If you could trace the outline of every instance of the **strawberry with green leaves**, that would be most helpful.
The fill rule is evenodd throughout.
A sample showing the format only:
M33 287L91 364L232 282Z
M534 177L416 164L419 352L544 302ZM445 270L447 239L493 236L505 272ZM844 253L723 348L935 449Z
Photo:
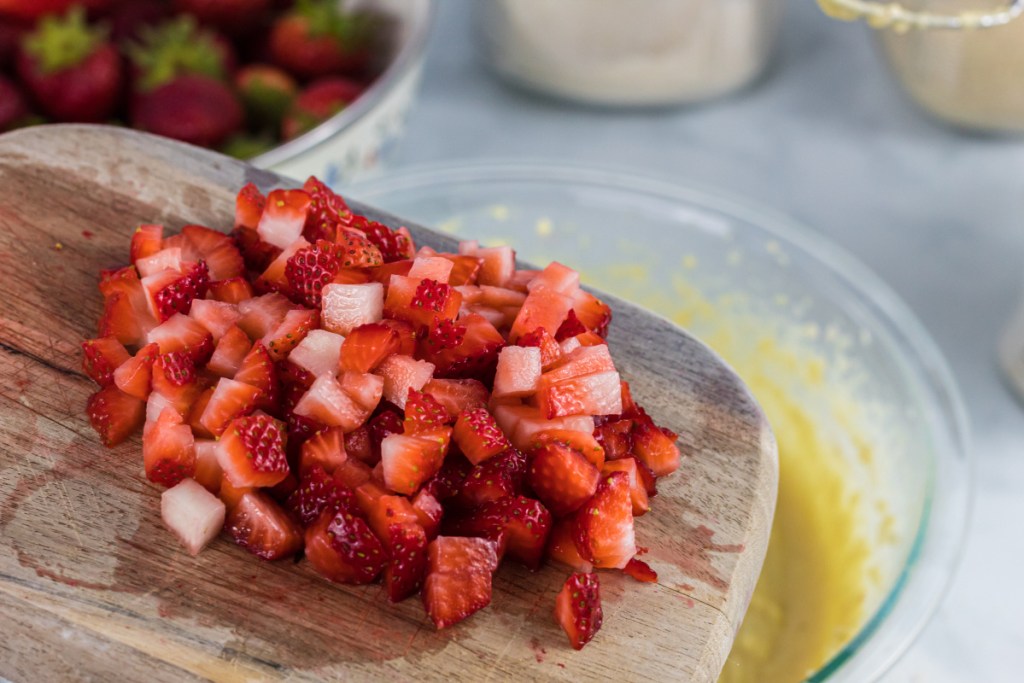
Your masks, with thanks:
M371 37L375 28L366 14L344 12L336 0L299 0L292 10L275 21L269 37L269 51L275 63L302 79L313 79L333 74L359 72L367 66L370 57Z
M17 71L20 79L42 112L58 121L97 122L105 121L115 113L123 82L123 71L121 59L115 48L108 40L106 27L87 24L84 10L76 8L64 16L48 16L42 19L33 31L23 37L16 59Z
M181 17L160 25L142 30L140 40L128 49L134 72L133 93L130 106L132 125L139 129L201 146L216 147L243 127L244 113L238 98L226 81L234 67L234 56L228 43L212 32L199 28L191 17Z
M290 108L298 92L298 85L290 75L278 67L264 64L252 64L242 68L235 76L234 82L251 122L261 128L278 129L286 113Z

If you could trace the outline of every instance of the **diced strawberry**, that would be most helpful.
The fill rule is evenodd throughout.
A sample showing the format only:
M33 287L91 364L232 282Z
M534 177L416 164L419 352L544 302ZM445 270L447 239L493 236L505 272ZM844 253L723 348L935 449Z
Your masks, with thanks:
M236 227L232 234L240 250L247 269L254 272L260 273L266 270L281 254L281 249L265 242L261 239L255 228Z
M305 238L311 242L321 239L333 241L337 232L338 224L351 216L351 212L343 198L334 192L316 177L309 177L302 188L309 194L311 200L303 232Z
M107 386L89 397L86 410L91 424L106 447L113 447L122 442L143 425L146 415L144 402L121 391L115 386Z
M422 490L428 491L440 501L446 501L459 493L467 477L474 467L466 458L456 451L452 451L446 458L439 472L425 484Z
M217 495L225 504L229 510L238 505L244 495L258 490L253 487L237 487L233 485L227 477L222 475Z
M389 327L397 333L399 341L399 350L396 352L400 355L413 355L417 347L416 331L412 324L402 320L382 319L380 323Z
M515 342L520 336L532 332L540 327L546 330L550 335L555 336L559 328L574 304L572 298L548 287L541 287L531 291L521 308L512 326L509 338L511 342Z
M583 345L577 337L571 337L559 343L563 356L567 356L578 349L583 346Z
M442 257L436 256L427 256L419 255L413 261L408 277L421 280L427 279L445 284L449 284L449 277L454 266L453 262Z
M358 492L359 488L370 480L371 469L363 463L353 458L349 458L345 461L337 466L333 475L336 480L344 484L349 488Z
M243 361L252 348L252 344L247 335L237 326L233 325L220 337L206 367L210 371L222 377L234 377L241 366Z
M498 357L492 395L497 398L516 397L526 397L537 392L542 373L542 358L541 349L534 347L508 346L502 349Z
M388 555L380 540L370 529L365 520L349 510L340 510L332 514L326 511L305 533L306 556L316 571L329 580L339 583L364 584L373 582L380 574L388 560Z
M339 335L319 329L310 330L305 337L288 355L288 361L308 371L315 377L330 373L334 375L338 371L341 348L345 339Z
M323 288L323 297L321 306L323 326L326 330L346 336L356 328L369 323L380 322L384 308L384 289L380 283L372 282L360 284L329 284Z
M560 342L570 338L576 338L580 335L587 333L588 329L581 323L572 309L570 309L566 318L559 327L555 335L555 339Z
M525 449L534 441L534 437L538 432L556 429L558 430L577 431L588 433L593 433L594 419L588 415L579 415L549 419L543 418L538 411L531 415L527 414L520 418L516 425L515 430L510 439L515 447Z
M580 277L578 272L554 260L550 263L529 282L527 288L530 292L542 287L548 287L560 293L571 296L579 289Z
M212 397L214 389L211 387L204 388L200 387L200 392L187 410L186 421L195 436L201 439L212 439L216 436L201 422L201 418ZM178 406L172 406L178 412Z
M344 268L354 269L365 268L375 268L383 265L384 261L379 249L365 234L360 231L343 228L336 234L335 243L342 249L343 257L341 263Z
M320 467L330 475L348 459L345 441L345 435L342 429L334 427L320 431L313 435L302 444L299 465L299 471L303 476L310 468Z
M638 581L646 583L656 583L658 578L657 573L645 562L634 557L627 564L623 569L623 572Z
M340 427L346 432L354 430L365 422L372 413L374 406L367 408L346 393L336 378L329 374L325 374L317 379L293 409L296 414L308 417L328 426Z
M390 601L399 602L416 593L421 588L427 567L427 552L428 538L423 528L418 524L394 524L389 527L388 546L391 560L384 570L383 582Z
M151 299L151 310L159 321L164 321L177 313L189 314L193 299L200 299L205 296L210 279L208 268L205 262L201 260L194 263L182 262L182 272L164 270L159 273L143 278L141 282Z
M172 401L153 390L147 398L145 406L145 422L155 422L165 408L173 408L183 419L189 414L187 410L183 413L177 409Z
M312 525L326 509L332 514L340 510L353 510L356 505L354 493L346 486L336 480L317 464L304 473L297 488L287 499L285 507L297 516L304 526Z
M293 308L293 304L285 297L278 293L271 293L249 299L238 304L239 311L242 315L237 324L242 329L255 341L263 338L281 324L286 314Z
M574 532L575 522L573 518L565 518L554 522L548 541L547 556L551 559L566 565L575 571L584 572L590 572L593 568L593 564L584 559L579 553L574 542Z
M635 422L632 433L633 447L633 453L638 459L649 467L656 477L667 476L678 469L681 458L680 453L675 441L654 425L653 421L645 414Z
M408 231L404 228L393 230L383 224L358 215L352 215L343 223L348 227L354 228L363 232L370 241L377 246L385 263L389 263L405 259L411 259L415 253L415 247Z
M436 628L441 629L454 625L490 604L492 575L499 564L493 542L481 538L439 537L430 543L428 550L428 569L422 592L425 608Z
M188 245L183 251L184 259L197 261L202 260L208 267L210 279L217 281L239 277L245 274L245 265L241 254L234 241L228 235L206 227L197 225L185 225L181 232Z
M260 390L259 397L257 401L257 408L264 410L272 410L276 409L279 393L279 383L274 363L269 354L261 342L256 342L242 360L238 369L233 378L238 381L246 383Z
M606 340L593 332L587 331L574 336L572 339L576 340L580 346L587 347L602 346L607 344Z
M376 465L380 460L380 446L383 439L392 434L402 434L404 430L404 414L389 403L385 403L381 410L366 424L369 454L361 459L369 465Z
M266 198L253 183L248 183L237 194L234 224L236 228L246 228L254 231L258 227L266 202Z
M130 246L130 260L134 265L139 258L144 258L152 255L159 251L160 252L164 229L162 225L146 224L140 224L136 229L132 236Z
M207 291L207 297L214 300L226 303L237 304L253 297L254 293L252 287L244 277L235 277L235 278L213 281L210 284Z
M300 237L294 242L282 250L278 251L258 277L252 283L255 291L262 294L276 292L291 295L291 291L287 275L287 264L296 253L309 247L309 243Z
M284 249L300 238L310 209L311 197L307 192L300 190L274 190L268 194L263 211L256 229L261 239L268 244Z
M573 311L580 322L589 330L602 337L606 337L608 328L612 318L611 308L585 290L579 289L572 294L573 300Z
M154 360L151 379L153 392L158 394L169 400L180 415L187 415L205 387L200 385L195 363L185 351L173 351L168 353L161 354Z
M415 496L412 501L413 508L418 518L418 522L426 534L427 538L432 539L436 537L439 531L444 512L442 505L432 491L424 487Z
M453 436L460 449L473 464L477 465L511 447L510 443L499 427L493 416L484 408L478 408L460 413L456 422Z
M134 356L125 361L114 370L113 377L114 383L121 391L141 400L146 400L150 394L151 386L152 366L159 353L159 347L155 344L148 344L140 349Z
M143 456L147 478L152 482L169 487L174 486L186 477L192 477L195 471L194 438L190 427L182 422L181 416L172 408L165 408L155 423L148 423L143 436Z
M234 419L221 435L218 461L227 478L236 486L271 487L282 481L289 472L288 463L285 454L285 434L281 423L261 413Z
M449 379L431 379L423 388L424 392L431 395L453 415L457 415L464 411L485 407L489 399L489 393L486 387L480 381L472 379L453 380Z
M558 429L543 430L532 435L531 443L526 450L533 450L547 444L558 444L579 451L597 470L604 466L605 458L604 450L591 433Z
M431 378L435 369L431 363L408 356L395 354L388 357L376 367L375 373L383 378L384 382L383 391L384 398L404 410L410 390L420 391Z
M444 378L469 378L490 382L493 378L499 353L505 345L505 340L501 333L489 322L481 316L473 314L459 318L459 323L467 328L461 344L454 349L432 349L426 346L423 350L424 357L436 366L438 376Z
M83 355L83 367L87 375L103 388L114 384L114 371L132 358L121 342L114 337L103 337L103 338L87 340L82 343Z
M298 400L312 385L317 378L307 370L286 359L277 362L275 365L283 392L282 403L287 407L294 407Z
M205 299L195 299L192 304L189 316L201 324L211 333L215 345L226 332L234 326L240 318L240 314L236 305Z
M212 336L208 330L189 316L178 313L148 332L148 343L157 343L161 354L176 352L185 352L197 364L203 364L207 362L214 350Z
M298 309L288 311L279 325L263 337L262 341L271 357L276 360L283 360L301 342L310 331L319 325L319 314L316 310Z
M435 324L435 320L455 319L458 315L462 300L461 294L449 285L430 279L421 280L409 277L393 276L389 284L386 298L384 302L384 313L387 317L406 320L418 328L428 328Z
M370 323L354 328L344 340L340 352L340 369L364 373L374 370L387 356L398 352L400 344L398 333L389 326L379 323Z
M559 344L550 333L542 327L539 327L533 331L520 337L517 342L518 346L539 348L541 353L541 362L543 371L548 371L563 359L563 350Z
M635 461L637 468L638 481L644 488L649 498L656 496L657 494L656 482L657 478L649 467L634 455L629 456Z
M557 516L565 516L579 509L596 492L600 473L581 453L569 447L554 443L550 443L539 448L532 452L527 476L530 486L544 504Z
M486 503L463 516L445 522L445 534L478 536L494 540L499 550L499 556L503 552L534 570L540 569L552 524L552 515L540 501L522 496L510 496Z
M372 446L368 426L365 424L353 431L345 434L344 438L346 453L352 457L360 461L369 465L374 465L379 462L379 451L375 458Z
M381 485L377 484L372 479L358 486L355 492L357 504L365 515L371 530L386 544L390 537L388 532L390 525L398 523L418 523L418 517L414 509L406 497L399 495L392 495Z
M344 266L346 259L346 252L343 246L321 239L307 247L296 251L287 261L285 272L291 293L298 301L311 308L319 308L321 303L321 294L324 287L334 281L335 277Z
M249 384L231 379L221 378L215 387L209 401L199 419L200 423L211 433L219 438L230 423L236 418L246 416L255 409L260 390Z
M587 347L579 347L567 354L563 362L552 369L544 373L547 382L551 383L591 374L616 371L614 362L606 345Z
M370 271L371 280L382 284L385 288L389 286L391 281L392 276L407 276L412 266L413 261L410 259L403 259L387 263Z
M182 263L183 259L181 247L164 244L163 248L150 255L141 257L135 261L135 265L141 278L148 278L168 270L180 274L182 270ZM164 241L169 242L170 238Z
M217 457L217 452L219 445L216 440L197 439L194 441L195 469L193 477L196 481L213 494L218 494L223 476Z
M569 638L569 642L574 649L581 650L594 636L602 626L603 618L600 597L599 579L596 573L574 573L566 581L557 597L554 613L555 618Z
M515 449L510 449L472 468L462 483L458 494L457 503L464 508L473 508L495 500L520 493L522 488L522 481L527 469L527 461L524 455Z
M451 261L453 265L448 278L447 283L455 287L475 284L482 266L482 260L474 256L443 253L438 255Z
M485 248L481 248L473 242L461 242L459 246L459 254L474 256L481 259L482 265L477 281L482 285L489 285L503 287L512 277L515 265L515 252L508 246Z
M243 493L236 503L228 506L225 528L237 544L261 558L270 561L282 559L294 555L303 548L303 537L302 530L280 506L266 493L254 490Z
M628 476L633 514L634 518L641 516L650 509L649 498L646 488L638 473L637 460L631 457L614 460L610 460L604 464L600 474L604 476L616 471L624 472Z
M385 482L390 490L407 495L413 495L425 481L432 477L440 468L445 458L451 429L441 428L437 436L431 432L426 432L419 436L391 434L381 442L381 460Z
M595 438L604 450L608 460L614 460L631 456L633 447L632 438L633 421L629 419L623 419L604 423L595 428L594 434Z
M344 371L338 375L338 380L344 392L369 414L376 410L381 400L383 392L383 379L376 375L368 373L360 373L349 371Z
M410 388L404 411L405 415L404 428L404 433L415 436L422 431L431 431L454 422L454 418L438 401L428 394Z
M186 548L190 555L195 556L211 541L215 538L224 525L226 510L224 503L198 483L191 479L184 479L161 494L161 515L165 524Z
M466 326L448 319L436 319L434 323L429 329L428 334L425 341L426 345L438 351L457 348L463 343L467 330Z
M98 333L101 337L112 336L118 339L121 343L135 346L145 344L149 333L157 324L156 320L148 310L141 287L136 280L138 287L137 295L141 305L136 305L136 296L122 291L116 291L104 299L104 311L98 323Z
M616 372L602 372L573 378L552 383L542 377L536 395L537 403L542 415L550 419L574 415L609 415L621 413L620 375Z
M580 555L600 568L622 568L636 553L631 497L628 476L622 472L614 472L602 477L595 495L575 514L574 540Z

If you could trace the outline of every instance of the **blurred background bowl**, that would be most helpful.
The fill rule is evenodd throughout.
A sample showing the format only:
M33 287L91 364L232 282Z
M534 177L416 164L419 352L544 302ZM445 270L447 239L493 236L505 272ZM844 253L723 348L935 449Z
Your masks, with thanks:
M380 12L394 20L386 69L355 102L310 131L249 160L253 165L274 170L283 175L299 178L315 175L329 184L335 184L377 167L404 132L406 117L413 104L421 77L426 48L435 12L435 0L364 0L360 2L343 3L347 7L364 7Z
M588 283L644 305L674 320L705 340L735 367L764 406L780 443L780 499L764 572L722 680L731 681L874 681L904 652L933 613L947 587L963 545L971 489L965 412L944 358L912 314L873 273L828 242L783 217L736 200L630 174L528 164L466 164L405 171L347 188L348 195L414 221L490 243L509 241L525 261L559 259L580 269Z

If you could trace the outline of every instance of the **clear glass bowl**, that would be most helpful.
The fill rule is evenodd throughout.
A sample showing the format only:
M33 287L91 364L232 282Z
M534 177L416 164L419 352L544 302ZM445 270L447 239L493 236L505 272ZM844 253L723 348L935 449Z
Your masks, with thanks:
M842 490L825 496L856 509L857 528L850 532L866 553L859 617L822 665L803 674L812 681L867 681L877 679L906 650L933 613L947 587L962 548L971 495L965 411L947 365L931 339L904 304L865 267L807 229L783 217L738 200L631 174L538 164L448 165L401 172L346 188L349 195L416 222L488 242L508 241L526 262L559 259L579 268L590 283L674 318L716 348L752 386L778 431L791 428L790 415L772 411L779 399L793 415L806 416L841 482Z

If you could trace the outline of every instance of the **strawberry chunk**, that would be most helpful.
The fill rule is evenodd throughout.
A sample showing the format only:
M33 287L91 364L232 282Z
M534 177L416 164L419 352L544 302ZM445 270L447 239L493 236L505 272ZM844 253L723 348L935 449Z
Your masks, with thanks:
M453 320L457 317L462 301L462 295L449 285L430 279L419 279L395 275L391 277L384 305L384 313L387 317L404 320L412 324L417 328L428 328L438 320L446 319Z
M575 514L574 540L581 556L600 568L623 568L636 553L632 506L628 476L622 472L614 472L602 478L595 495Z
M232 420L222 434L218 456L219 463L227 478L237 487L269 487L280 483L289 473L288 463L285 454L285 435L281 423L262 413Z
M629 419L621 419L603 423L595 428L594 437L604 450L607 460L614 460L631 456L633 447L632 439L633 421Z
M492 542L481 538L465 538L440 536L428 545L428 569L423 588L423 601L428 614L437 629L448 628L491 604L492 576L498 565L497 555Z
M276 368L268 352L261 342L256 342L242 360L241 364L234 376L235 380L251 385L260 391L257 401L257 408L264 410L276 410L279 393L279 381Z
M132 264L136 263L138 259L151 256L161 250L164 229L162 225L148 224L143 224L138 226L132 236L130 244L130 259Z
M650 510L649 496L644 483L639 474L638 461L634 458L629 457L616 460L611 460L605 463L601 471L602 475L606 475L616 471L625 472L629 480L630 496L634 518L641 516Z
M383 397L404 410L410 390L420 391L426 383L430 380L435 367L427 361L417 360L413 357L395 354L388 357L377 367L375 373L383 378Z
M420 254L414 260L407 277L423 280L429 279L444 284L449 284L449 276L454 266L453 262L442 257L424 255Z
M288 311L279 325L265 335L262 341L271 357L275 360L283 360L306 336L313 329L319 325L319 315L317 311L304 309Z
M235 504L229 506L225 522L225 529L239 545L260 558L271 561L293 556L303 548L303 537L302 530L280 506L269 495L260 491L252 490L242 493Z
M196 364L203 364L208 361L214 349L212 336L209 331L199 323L187 316L179 313L171 317L158 326L153 328L148 335L148 343L157 343L161 354L165 354L173 352L185 352Z
M286 249L301 237L311 203L311 196L303 190L274 190L269 193L256 229L260 239L268 244L281 249Z
M444 510L439 500L428 488L424 486L413 499L412 504L414 511L417 516L419 524L423 529L428 539L434 539L438 534L443 516Z
M345 436L342 429L335 427L322 430L314 434L302 444L299 465L299 472L303 475L311 468L320 467L330 474L348 459L348 454L345 443Z
M548 287L560 293L572 296L579 288L580 277L578 272L556 261L550 263L528 283L527 288L530 292L542 287Z
M338 224L352 215L343 198L334 192L316 177L309 177L302 189L309 194L311 200L303 232L306 239L312 242L321 239L333 241L337 232Z
M589 331L579 320L574 311L570 309L565 320L562 323L555 334L555 339L560 342L570 338L573 338L586 333Z
M143 456L147 478L151 481L169 487L178 484L182 479L193 476L195 472L194 438L190 427L183 423L181 416L173 409L165 408L155 423L148 424L144 432L143 441Z
M352 266L342 266L348 261L345 247L320 238L311 246L298 250L287 260L285 274L289 284L291 293L302 303L311 308L317 308L321 305L323 287L332 282L342 268Z
M489 502L461 517L445 522L445 534L478 536L490 539L496 543L499 555L505 553L534 570L540 569L552 524L552 514L540 501L522 496L510 496Z
M572 294L573 302L573 311L577 319L589 330L603 338L607 336L607 332L612 318L612 313L609 306L584 290L578 289Z
M621 408L620 376L616 371L591 374L555 382L551 382L546 375L541 378L537 391L537 403L542 415L550 419L575 415L605 415L620 414Z
M494 376L499 352L506 345L504 338L491 322L476 314L470 314L459 319L459 324L467 328L460 345L450 349L438 349L425 344L421 350L424 358L436 366L436 375L443 378L458 379L475 379L490 383Z
M511 447L511 445L492 415L485 408L478 408L461 413L456 421L453 436L460 449L473 464L477 465Z
M582 454L571 448L559 444L551 443L539 448L532 453L527 476L530 486L539 498L554 515L561 517L576 511L593 496L597 489L600 473Z
M105 446L112 447L121 443L143 425L146 416L145 403L137 398L124 393L114 386L108 386L90 396L86 407L86 411L91 424Z
M411 259L415 253L415 247L408 231L404 228L393 230L381 223L369 219L364 216L353 215L343 223L349 227L359 230L365 234L368 240L377 246L385 263L390 263L405 259Z
M161 494L161 515L165 524L186 548L190 555L195 556L211 541L216 537L224 525L226 510L224 503L198 483L192 479L184 479Z
M87 340L82 343L83 357L83 368L88 376L92 379L101 387L107 387L114 384L114 373L116 369L129 360L131 356L120 341L114 337L103 337L103 338Z
M195 465L195 471L192 478L213 494L218 494L223 477L223 473L217 460L217 452L220 446L215 440L196 439L194 443Z
M391 525L388 530L389 535L388 544L391 558L384 570L383 582L390 601L396 604L416 593L422 585L426 573L428 556L427 552L428 538L423 528L417 524L404 523Z
M202 261L206 264L211 280L227 280L245 275L245 266L243 258L233 239L221 232L199 225L187 225L182 228L181 235L185 238L186 246L183 250L183 256L188 260Z
M471 379L432 379L423 386L423 391L431 395L453 415L458 415L464 411L485 407L490 397L487 387L477 380Z
M502 349L498 357L492 395L497 398L514 398L530 396L538 391L542 373L542 354L540 349L535 347L509 346ZM617 382L614 391L620 391Z
M551 559L567 566L575 571L584 572L589 572L593 570L593 564L582 557L576 547L574 539L574 533L575 521L571 517L555 521L549 536L547 551L547 556Z
M453 266L448 277L448 283L454 287L475 284L482 266L482 260L474 256L443 253L438 255L452 262Z
M580 650L592 640L603 624L603 615L601 606L599 580L596 573L574 573L566 581L557 598L554 612L556 620L568 637L571 645L575 650Z
M288 361L308 371L312 376L317 377L326 374L336 374L338 370L341 348L345 339L339 335L319 329L312 329L303 339L288 355Z
M252 287L244 277L234 277L210 282L207 292L207 297L213 300L220 301L225 303L238 304L253 297L254 293Z
M384 288L379 282L356 284L328 284L323 288L321 305L323 327L329 331L342 335L347 335L357 327L381 321L384 313Z
M344 340L340 352L340 369L364 373L373 371L384 359L393 354L398 353L401 345L398 332L388 325L377 323L367 323L354 328Z
M380 540L369 527L366 521L350 510L342 509L335 512L326 511L305 532L306 555L316 571L329 580L337 583L358 584L371 583L379 576L388 560L388 554Z
M236 198L236 203L234 224L236 228L245 228L251 230L256 230L265 206L266 198L253 183L247 183L239 192Z
M552 335L541 326L529 333L521 336L516 342L518 346L529 347L535 347L540 349L542 370L547 371L551 369L563 359L563 352L562 348Z
M151 379L153 391L168 400L180 415L187 415L203 391L205 387L200 385L195 363L185 350L160 354L154 361Z
M288 312L293 309L293 304L283 295L275 292L252 298L238 303L238 309L241 315L237 323L240 328L253 340L260 340L279 326Z
M524 454L512 448L472 468L460 486L457 502L465 508L473 508L498 499L518 494L522 488L522 483L527 467L527 461Z
M379 400L384 387L382 381L372 375L365 375L371 382L369 395L358 400L344 389L337 379L328 373L316 379L316 380L295 406L294 411L297 415L308 417L328 426L339 427L346 432L352 431L362 425L371 415Z
M637 458L651 469L655 476L663 476L673 473L679 466L681 457L675 441L658 428L645 413L635 424L632 433L633 453Z
M332 477L320 465L312 465L303 475L296 490L288 496L285 506L307 527L315 522L326 509L333 513L337 511L354 509L356 505L355 496L351 489Z
M150 394L151 388L152 368L155 360L159 353L159 347L155 344L148 344L140 349L133 357L123 362L113 373L114 383L121 391L141 400L146 400Z
M432 431L453 422L454 418L440 403L429 394L410 388L404 411L405 417L403 428L404 433L414 436L423 431Z
M381 444L381 460L385 484L391 491L407 495L413 495L426 480L433 476L441 467L446 453L451 430L443 427L436 434L429 432L422 432L417 436L393 434L384 439Z
M205 296L210 278L208 268L205 262L201 260L192 264L182 273L166 270L143 279L142 284L151 297L152 310L160 321L165 321L176 313L189 314L193 300Z
M531 443L527 450L533 450L548 444L559 444L580 452L596 468L601 469L605 463L605 455L604 450L592 434L587 432L559 429L550 429L537 432L531 436Z
M511 329L509 339L514 343L520 336L532 332L540 327L554 337L573 305L572 298L551 288L545 287L539 287L530 292L520 310Z
M449 319L436 319L429 330L426 341L427 345L438 350L452 349L456 348L463 343L467 330L466 326L455 322Z
M252 348L252 344L247 335L236 325L232 325L220 338L216 345L207 365L208 370L222 377L232 378L237 373L245 358Z
M192 304L189 316L198 322L210 332L215 345L226 332L234 327L240 316L236 305L207 299L196 299Z
M645 562L634 557L627 564L623 569L624 573L641 582L648 583L656 583L658 578L657 573Z
M260 390L252 385L231 379L221 378L214 388L209 400L198 421L213 435L219 437L234 419L247 415L255 409Z

